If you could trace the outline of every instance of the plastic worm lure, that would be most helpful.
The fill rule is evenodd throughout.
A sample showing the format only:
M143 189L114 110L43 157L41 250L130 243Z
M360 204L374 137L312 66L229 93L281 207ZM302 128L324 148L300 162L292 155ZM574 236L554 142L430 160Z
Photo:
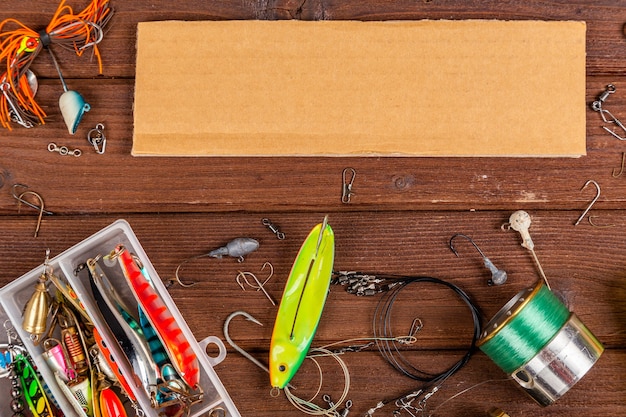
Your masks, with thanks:
M315 226L305 240L293 264L282 298L275 323L271 340L269 372L272 387L283 389L287 385L301 365L308 351L320 320L330 284L334 259L334 234L325 216L323 223Z
M137 262L135 257L121 244L108 256L113 259L117 258L124 274L130 284L132 290L146 316L159 336L172 361L172 365L183 379L190 387L195 388L199 382L199 362L190 344L186 339L175 319L156 290L151 284L151 280L146 278L142 272L142 268Z
M46 396L38 375L26 357L21 354L16 356L14 363L15 369L20 380L24 392L23 393L30 410L35 417L54 417L53 411Z

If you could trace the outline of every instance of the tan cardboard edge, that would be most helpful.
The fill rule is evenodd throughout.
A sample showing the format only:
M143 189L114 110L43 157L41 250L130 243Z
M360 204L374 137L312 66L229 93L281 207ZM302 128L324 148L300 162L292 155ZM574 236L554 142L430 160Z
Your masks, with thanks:
M445 157L545 157L550 158L565 157L576 158L586 154L586 106L584 94L585 90L584 78L585 74L585 37L586 25L584 21L569 20L565 21L543 21L515 20L507 21L494 19L490 20L471 19L458 21L450 20L427 20L374 22L344 21L339 23L357 24L356 26L386 25L399 26L420 23L441 23L460 24L477 23L482 25L486 22L520 24L529 24L545 26L571 24L578 26L579 35L583 43L582 50L578 50L575 58L583 60L577 62L582 68L578 68L577 81L582 80L582 88L577 82L576 86L582 94L576 97L581 110L576 109L578 118L582 117L582 123L579 119L578 133L582 132L582 138L573 141L576 145L567 150L559 149L555 152L544 151L537 153L532 151L511 153L501 152L456 152L452 149L431 154L427 151L417 152L398 152L397 149L384 151L376 150L369 151L356 147L348 152L337 152L332 149L325 150L321 152L312 151L301 153L293 151L287 153L266 151L261 153L246 151L245 147L235 145L233 152L224 152L213 154L209 152L195 153L190 149L181 151L180 145L181 141L181 132L170 132L162 131L155 136L168 135L176 146L162 153L137 145L137 138L151 139L152 135L147 132L139 132L135 130L133 136L134 141L131 155L136 156L174 156L178 157L211 156L222 156L226 157L241 156L251 157L278 156L316 157L323 156L335 157L370 156L377 157L381 156L398 157ZM205 24L238 23L249 25L251 21L189 22L172 20L160 22L143 22L138 25L138 73L140 56L139 45L140 28L155 25ZM560 91L556 90L550 91L541 91L545 100L550 100ZM554 135L562 135L555 126L554 119L550 119L549 130ZM240 143L247 144L251 142L250 137L255 134L248 135L244 132ZM204 140L213 140L212 132L204 132ZM140 84L140 78L136 77L136 94ZM265 21L252 21L263 25L273 24ZM334 21L326 21L320 24L331 25L338 22ZM542 107L546 102L533 103L533 106ZM287 26L301 23L288 21ZM263 132L263 135L271 136L273 132ZM288 128L283 134L289 136ZM315 22L305 22L305 24L315 24ZM302 132L294 132L295 137ZM559 126L562 126L562 120L559 120ZM343 137L340 133L335 137ZM311 137L316 137L314 132Z

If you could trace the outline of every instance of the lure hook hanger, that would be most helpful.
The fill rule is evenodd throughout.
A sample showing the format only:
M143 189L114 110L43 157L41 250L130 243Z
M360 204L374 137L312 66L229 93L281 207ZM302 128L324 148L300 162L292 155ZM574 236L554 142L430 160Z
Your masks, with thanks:
M574 226L577 226L582 220L599 198L601 193L601 190L599 184L594 180L588 180L583 186L581 189L582 192L589 184L593 184L596 188L596 195L578 219L574 224Z
M453 243L455 238L461 237L469 241L475 248L483 259L484 264L486 268L490 270L492 277L488 280L487 284L490 286L495 285L501 285L505 283L507 279L507 275L506 271L500 269L495 266L489 258L488 258L474 241L472 238L464 234L458 233L450 237L449 243L449 247L454 254L458 257L460 257Z

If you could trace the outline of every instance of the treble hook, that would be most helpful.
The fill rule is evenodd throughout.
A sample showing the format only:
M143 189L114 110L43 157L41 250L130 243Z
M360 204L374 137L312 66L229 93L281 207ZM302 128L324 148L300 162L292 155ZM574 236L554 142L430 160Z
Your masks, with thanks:
M449 242L449 246L453 253L459 258L459 255L455 248L453 244L453 240L457 237L462 237L469 241L476 249L479 253L483 259L484 264L487 269L489 269L493 277L487 281L489 286L494 285L501 285L505 283L507 279L507 272L496 267L488 257L487 257L473 240L473 239L466 235L458 233L451 237Z
M595 181L593 180L589 180L582 186L581 191L585 189L591 182L592 185L593 183L596 188L596 195L581 215L578 219L574 224L574 226L578 225L596 202L599 199L601 192L599 184Z
M223 328L224 336L226 340L230 345L234 349L257 366L269 374L269 368L263 364L243 349L236 344L231 338L229 334L229 326L232 319L238 316L244 316L247 320L252 322L260 326L263 326L263 324L247 312L243 311L235 311L229 315L225 321Z

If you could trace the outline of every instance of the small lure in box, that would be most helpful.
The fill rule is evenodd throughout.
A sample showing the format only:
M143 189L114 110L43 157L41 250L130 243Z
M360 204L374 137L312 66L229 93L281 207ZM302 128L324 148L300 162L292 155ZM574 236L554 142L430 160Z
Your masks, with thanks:
M40 372L43 388L49 392L51 407L57 407L67 416L92 417L95 409L102 417L136 415L135 407L149 417L188 415L192 417L211 415L241 417L213 368L225 358L227 350L219 338L212 336L197 342L127 222L119 220L0 289L0 317L4 315L8 326L13 329L33 365ZM23 312L25 305L38 306L37 311L46 309L50 305L48 317L43 317L43 332L40 314L33 314L26 331L23 326ZM206 346L216 344L220 352L215 358L206 355ZM63 346L64 354L53 354L45 349L57 348ZM39 324L36 337L32 336L33 323ZM46 284L48 294L43 292L41 282ZM0 349L4 339L0 331ZM54 360L68 363L53 364Z

